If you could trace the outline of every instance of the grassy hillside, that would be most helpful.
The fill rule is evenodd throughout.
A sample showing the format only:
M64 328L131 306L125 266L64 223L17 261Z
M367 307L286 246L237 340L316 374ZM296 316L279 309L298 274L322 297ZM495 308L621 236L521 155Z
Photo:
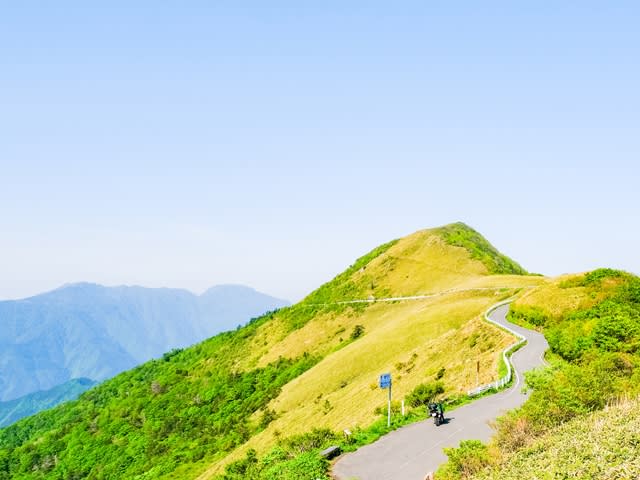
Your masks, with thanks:
M517 473L515 465L519 465L525 478L637 478L618 464L625 464L634 437L624 439L618 448L613 441L628 434L623 423L632 421L630 417L619 420L611 414L613 432L605 433L607 426L596 420L603 413L595 413L595 417L589 415L625 398L636 398L640 393L640 278L627 273L609 269L601 269L585 274L561 277L529 291L512 304L511 313L512 320L540 329L549 341L552 367L527 374L527 383L534 391L524 406L498 419L496 436L488 447L476 442L468 442L448 451L450 462L439 471L438 480L474 478L474 474L489 466L491 474L484 471L479 478L514 478ZM593 448L585 445L602 434L602 442ZM542 445L551 452L567 451L554 458L552 454L541 452ZM620 476L593 476L597 472L615 472ZM618 411L622 415L633 413L637 407ZM637 468L637 464L630 462L628 468ZM569 442L571 433L578 435Z
M640 479L640 401L631 401L591 414L584 418L576 419L543 436L511 457L498 468L486 471L477 476L477 480L539 480L565 478L578 479Z
M208 478L220 472L223 466L255 449L261 455L294 434L304 435L316 427L335 429L365 427L379 418L374 410L386 400L375 384L379 373L390 370L394 376L394 395L398 400L420 383L433 380L439 370L449 396L476 384L475 360L481 360L481 382L496 378L498 353L511 339L503 332L480 321L483 310L524 286L544 284L544 278L515 275L489 275L490 269L465 246L454 246L445 240L442 229L421 231L377 248L296 305L268 314L233 332L222 334L185 350L173 352L119 376L84 394L79 400L24 420L0 432L0 478L196 478ZM338 303L353 300L422 294L428 297L410 301L363 303Z
M378 418L375 409L386 404L386 393L377 387L377 378L380 373L391 372L394 380L394 399L400 400L419 384L434 379L441 368L447 368L443 378L448 396L460 394L476 384L475 361L481 362L480 383L496 380L498 368L498 352L514 341L511 337L480 320L481 313L510 292L483 291L448 295L432 300L405 302L394 305L376 305L352 317L351 326L355 323L364 326L365 335L329 355L312 368L285 386L279 396L266 407L275 413L275 418L268 428L258 434L232 455L227 461L241 457L251 448L263 453L276 444L279 436L305 433L312 426L341 431L346 428L353 430L367 426ZM320 325L310 324L301 334L286 339L283 343L299 349L307 331L311 339ZM284 346L278 345L270 355L274 355ZM221 471L217 468L210 473Z

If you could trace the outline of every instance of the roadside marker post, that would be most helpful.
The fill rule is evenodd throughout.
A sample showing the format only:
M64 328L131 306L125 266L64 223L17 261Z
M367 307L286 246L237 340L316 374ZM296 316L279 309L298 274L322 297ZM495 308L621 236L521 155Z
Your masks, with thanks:
M391 411L391 392L392 382L390 373L380 374L379 380L379 384L380 388L384 389L388 389L388 411L387 426L390 427Z

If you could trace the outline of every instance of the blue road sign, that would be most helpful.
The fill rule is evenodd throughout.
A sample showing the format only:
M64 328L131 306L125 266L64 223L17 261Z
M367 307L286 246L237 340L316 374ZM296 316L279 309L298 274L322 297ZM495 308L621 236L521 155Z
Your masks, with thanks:
M390 387L392 382L391 379L391 374L389 373L384 373L386 374L381 374L379 378L379 384L380 388L388 388Z

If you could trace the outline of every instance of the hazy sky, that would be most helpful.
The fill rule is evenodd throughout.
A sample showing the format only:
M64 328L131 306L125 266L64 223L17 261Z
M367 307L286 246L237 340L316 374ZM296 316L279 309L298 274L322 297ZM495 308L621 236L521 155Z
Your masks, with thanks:
M550 275L608 265L640 273L640 35L638 2L538 1L507 2L271 1L0 1L0 298L23 297L73 281L182 287L198 292L217 283L242 283L295 301L378 244L423 228L463 220L528 269Z

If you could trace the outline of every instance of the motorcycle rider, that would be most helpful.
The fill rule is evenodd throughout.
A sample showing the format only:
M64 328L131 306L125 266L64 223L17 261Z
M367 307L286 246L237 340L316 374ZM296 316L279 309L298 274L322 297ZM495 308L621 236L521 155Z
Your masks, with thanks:
M444 405L440 402L432 402L428 404L429 416L434 417L434 422L437 426L445 422L444 413Z

